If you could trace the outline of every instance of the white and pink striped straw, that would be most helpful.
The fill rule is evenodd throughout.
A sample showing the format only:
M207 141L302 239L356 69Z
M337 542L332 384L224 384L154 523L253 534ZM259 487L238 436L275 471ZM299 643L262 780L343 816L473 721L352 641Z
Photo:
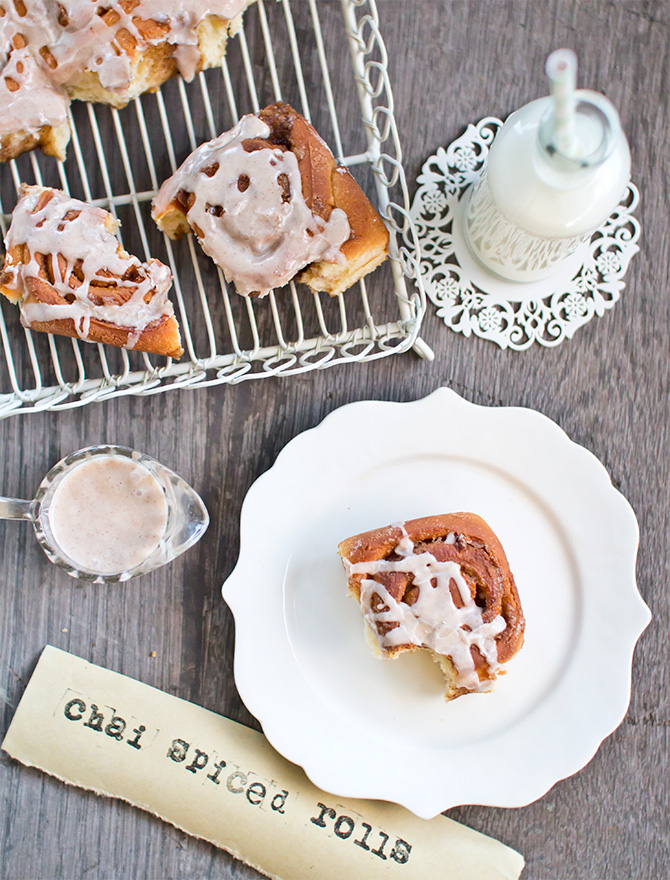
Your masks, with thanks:
M556 149L565 156L571 157L575 155L577 147L575 133L575 97L577 66L577 56L572 50L564 48L556 50L549 55L546 64L546 72L551 84L551 92L554 104L554 113L556 128Z

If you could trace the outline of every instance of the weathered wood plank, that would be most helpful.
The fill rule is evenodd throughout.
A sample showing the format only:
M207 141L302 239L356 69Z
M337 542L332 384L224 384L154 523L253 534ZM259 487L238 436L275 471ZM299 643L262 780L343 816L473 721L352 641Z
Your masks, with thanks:
M667 588L669 451L669 278L667 117L670 97L669 4L643 0L534 3L523 0L384 0L378 4L390 54L399 125L411 179L434 148L447 143L472 120L507 113L545 91L541 72L547 52L562 44L577 49L581 63L580 83L606 92L619 108L632 145L634 179L641 189L642 253L634 260L623 299L610 314L591 323L558 349L503 353L490 344L449 334L430 313L423 333L438 355L431 365L408 355L361 366L341 367L292 379L258 381L229 388L171 393L147 399L128 398L66 412L15 417L0 422L1 494L28 497L47 468L63 455L90 442L120 442L145 450L178 471L201 491L212 514L212 526L202 542L173 565L124 588L81 587L46 562L26 527L0 523L0 735L4 732L41 648L48 642L246 723L254 723L237 695L232 677L233 621L218 591L236 561L241 502L252 481L271 465L285 443L341 404L362 399L411 400L445 383L477 403L530 406L546 414L599 457L637 512L641 529L638 582L656 617L635 655L632 705L626 721L581 773L559 784L538 803L516 811L464 806L450 815L518 847L528 859L527 878L549 880L666 876L670 871L668 847L670 686L667 657L670 634L670 602ZM139 811L77 791L14 764L0 757L0 824L3 829L0 875L7 878L253 877L258 875L208 845L191 839ZM339 3L329 2L323 17L328 39L339 24ZM293 3L299 37L307 32L308 4ZM355 127L355 105L343 105L343 126ZM269 79L260 77L269 100Z

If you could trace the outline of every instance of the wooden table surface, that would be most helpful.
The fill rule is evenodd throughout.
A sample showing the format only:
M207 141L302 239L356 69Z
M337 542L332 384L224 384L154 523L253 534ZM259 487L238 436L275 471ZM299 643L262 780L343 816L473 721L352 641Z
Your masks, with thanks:
M499 350L494 344L448 332L429 307L422 333L437 355L431 364L410 353L366 364L341 366L296 377L246 382L235 386L173 392L149 398L127 397L64 412L16 415L0 422L1 494L30 498L45 471L63 455L90 443L116 442L144 450L184 476L205 498L213 523L202 541L174 564L121 588L82 586L48 563L26 526L0 524L0 737L5 732L42 648L49 643L247 724L255 724L236 692L232 670L234 625L219 588L237 560L240 506L248 488L273 462L286 443L339 406L361 399L412 401L445 384L478 404L527 406L544 413L598 457L637 513L641 535L637 572L639 587L655 618L634 652L631 706L622 726L606 740L588 766L529 807L508 810L473 806L449 810L450 816L518 848L527 858L527 880L670 877L668 768L670 712L668 551L669 265L667 124L670 93L670 4L651 0L553 0L541 4L526 0L379 0L381 22L388 49L407 174L412 186L424 158L459 135L467 123L491 114L501 117L545 92L542 69L549 50L567 44L580 54L580 84L605 92L618 108L632 148L633 178L641 190L642 251L632 262L623 296L614 309L553 350L535 346L523 353ZM211 845L195 840L141 811L77 790L14 763L4 753L0 758L0 876L9 880L48 878L250 878L258 875ZM326 28L341 27L339 2L323 2ZM293 2L299 39L308 30L308 3ZM343 111L346 125L357 126L354 104ZM267 99L272 88L256 56ZM372 296L385 295L377 281L371 281ZM483 755L494 774L497 756Z

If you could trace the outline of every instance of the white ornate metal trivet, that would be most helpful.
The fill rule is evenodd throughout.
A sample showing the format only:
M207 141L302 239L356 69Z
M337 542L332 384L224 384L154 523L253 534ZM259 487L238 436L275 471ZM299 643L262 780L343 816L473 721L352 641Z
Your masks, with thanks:
M595 316L601 316L617 302L624 287L624 278L630 259L639 249L640 224L633 214L639 202L639 191L630 183L621 203L604 224L549 279L525 283L511 282L492 274L475 260L464 238L462 224L470 186L481 174L490 146L502 124L499 119L488 117L468 127L465 133L445 149L441 148L425 162L417 180L419 187L412 204L411 215L420 239L421 253L420 273L428 296L437 307L437 313L449 328L466 336L473 334L497 343L500 347L522 350L536 342L545 346L556 346Z

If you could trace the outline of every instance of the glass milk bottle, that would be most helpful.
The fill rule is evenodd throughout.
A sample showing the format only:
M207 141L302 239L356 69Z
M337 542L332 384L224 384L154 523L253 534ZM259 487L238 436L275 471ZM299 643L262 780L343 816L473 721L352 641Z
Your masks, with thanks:
M626 189L630 172L630 151L615 108L602 94L584 90L574 91L559 78L567 72L568 80L576 74L576 58L570 50L556 50L548 60L547 71L553 80L553 96L536 100L510 115L494 140L483 172L466 197L464 227L466 239L475 256L486 268L507 279L522 282L537 281L548 277L584 243L615 209Z

